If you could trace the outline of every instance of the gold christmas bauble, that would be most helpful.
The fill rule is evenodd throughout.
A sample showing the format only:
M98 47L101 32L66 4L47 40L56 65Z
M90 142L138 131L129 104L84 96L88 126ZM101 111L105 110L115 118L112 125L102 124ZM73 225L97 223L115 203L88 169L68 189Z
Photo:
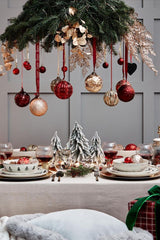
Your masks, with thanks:
M109 106L116 106L117 105L119 101L117 93L114 91L107 91L104 96L104 100L105 104L107 104Z
M9 61L8 63L5 63L4 66L6 71L12 70L11 69L12 65Z
M44 115L47 111L48 110L48 106L46 102L46 101L41 98L36 96L35 99L34 97L30 103L30 106L29 107L32 114L36 116L40 116Z
M52 81L50 84L51 89L54 93L54 88L56 84L58 84L61 80L61 79L58 75L57 78L53 80Z
M100 91L103 85L103 82L100 76L99 76L94 72L88 76L85 80L85 87L88 91L92 92L96 92Z

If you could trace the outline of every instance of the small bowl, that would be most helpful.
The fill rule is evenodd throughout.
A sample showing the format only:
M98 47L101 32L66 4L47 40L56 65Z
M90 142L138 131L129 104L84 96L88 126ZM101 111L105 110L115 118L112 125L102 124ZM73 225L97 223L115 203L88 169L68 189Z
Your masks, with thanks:
M113 163L114 169L125 172L138 172L143 171L146 167L147 169L148 164L148 160L144 159L141 160L141 162L135 163L124 163L124 159L126 158L121 158L113 160Z
M20 173L27 172L33 172L37 170L38 168L39 161L35 159L30 159L30 160L29 164L17 164L13 162L18 162L19 159L14 159L12 160L7 160L3 161L3 165L5 169L6 170L10 172L22 172Z

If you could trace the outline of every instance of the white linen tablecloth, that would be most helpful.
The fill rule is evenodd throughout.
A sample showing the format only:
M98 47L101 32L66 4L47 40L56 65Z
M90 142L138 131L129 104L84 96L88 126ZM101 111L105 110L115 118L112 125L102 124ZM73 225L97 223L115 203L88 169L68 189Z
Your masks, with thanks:
M54 183L49 179L34 181L15 182L5 181L0 181L0 217L5 216L10 216L18 214L43 213L47 213L59 210L81 208L92 209L104 212L113 216L125 222L125 220L128 210L128 202L138 197L144 196L148 195L147 191L155 185L160 185L160 179L141 181L122 181L99 178L97 183L93 174L83 177L77 177L73 178L69 177L63 177L59 183L56 178Z

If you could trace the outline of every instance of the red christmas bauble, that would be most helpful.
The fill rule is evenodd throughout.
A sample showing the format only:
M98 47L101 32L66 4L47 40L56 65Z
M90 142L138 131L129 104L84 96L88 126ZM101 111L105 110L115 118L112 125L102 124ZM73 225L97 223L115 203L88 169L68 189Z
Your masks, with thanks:
M68 70L67 66L64 66L60 69L64 72L66 72Z
M29 94L24 91L22 87L21 91L16 94L14 99L17 106L22 107L24 107L28 105L30 101L30 97Z
M61 81L55 85L54 90L55 95L59 98L62 99L67 99L71 96L73 92L73 88L71 84L68 82L64 80Z
M13 74L18 75L20 71L18 68L14 68L13 70Z
M135 144L131 143L127 145L126 144L125 150L136 150L137 148L137 146Z
M29 65L24 68L27 70L31 70L31 68L32 68L30 64L27 64Z
M24 61L23 64L24 68L25 68L29 65L31 64L27 61Z
M126 84L129 85L130 85L130 83L124 79L122 80L120 80L116 85L116 91L118 91L118 90L121 86Z
M46 71L46 67L45 66L41 66L39 69L40 74L41 73L45 73Z
M117 62L119 65L123 65L124 61L124 59L123 58L119 58L117 61Z
M106 62L105 62L102 64L103 68L108 68L109 64Z
M118 89L117 94L118 92L118 97L121 101L125 102L129 102L130 101L134 98L135 92L131 85L130 85L124 84L126 85L123 85Z

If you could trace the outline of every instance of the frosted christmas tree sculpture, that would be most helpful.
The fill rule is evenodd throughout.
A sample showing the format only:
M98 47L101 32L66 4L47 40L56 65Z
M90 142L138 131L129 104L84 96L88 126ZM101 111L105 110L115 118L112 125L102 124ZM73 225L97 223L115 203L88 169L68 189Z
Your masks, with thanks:
M51 139L51 145L53 149L54 154L56 154L57 151L62 149L61 141L57 134L57 131L56 131Z
M79 161L90 158L90 153L89 148L90 150L89 143L89 142L85 137L84 133L82 131L83 128L76 122L75 123L73 129L70 135L69 142L67 144L67 148L71 150L72 157L75 161Z
M105 159L104 152L101 146L101 140L99 136L97 131L96 130L95 134L91 140L91 143L90 152L92 160L98 162L96 161L100 162L104 160Z

